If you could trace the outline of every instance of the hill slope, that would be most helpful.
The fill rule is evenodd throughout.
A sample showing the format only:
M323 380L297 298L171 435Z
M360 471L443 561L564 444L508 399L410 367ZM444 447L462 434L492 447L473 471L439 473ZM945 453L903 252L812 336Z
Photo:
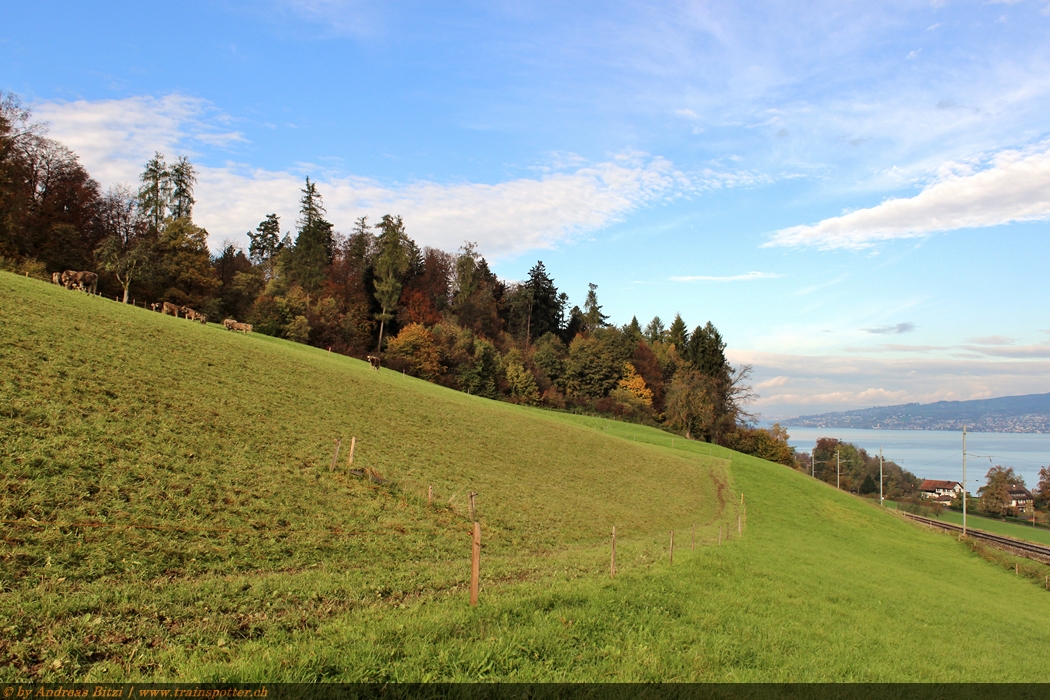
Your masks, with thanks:
M959 430L965 426L976 432L1050 433L1050 393L962 401L941 401L928 404L905 404L797 417L781 421L782 425L804 427L876 429Z
M0 517L4 522L0 609L0 678L14 679L353 680L1041 680L1046 666L1027 650L1050 641L1049 593L972 555L966 544L920 529L793 471L752 458L638 426L517 407L471 397L299 345L260 336L241 336L0 273ZM466 605L470 529L465 496L475 490L484 533L482 606ZM354 467L374 469L389 481L379 485L329 468L333 439L359 438ZM608 532L617 525L621 575L608 580ZM665 559L669 530L677 531L675 562ZM426 504L426 485L434 485L438 503ZM718 527L733 536L719 548ZM947 620L965 620L966 634ZM689 549L695 523L698 548Z

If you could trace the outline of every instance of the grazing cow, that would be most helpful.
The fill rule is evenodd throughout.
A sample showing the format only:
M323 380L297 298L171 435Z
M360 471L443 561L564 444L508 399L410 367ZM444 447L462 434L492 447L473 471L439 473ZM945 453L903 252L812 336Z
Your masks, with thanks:
M169 314L178 317L179 315L179 307L169 302L163 302L162 307L162 314Z
M160 302L150 303L150 307L152 311L156 312L160 310L161 306Z
M239 331L246 334L252 332L253 328L251 324L237 322L236 320L228 318L223 321L223 326L228 330L235 331Z
M88 271L84 271L82 272L76 272L76 278L77 284L80 290L91 294L95 294L97 290L98 276L96 273Z
M57 285L62 285L62 272L54 272L52 275L52 282Z
M192 321L198 321L203 324L207 324L207 316L204 314L196 311L187 307L181 307L185 318Z
M381 364L381 359L377 356L370 355L366 357L368 358L369 363L372 370L379 371Z
M72 289L76 284L76 278L77 272L72 270L66 270L61 273L61 284L68 289Z

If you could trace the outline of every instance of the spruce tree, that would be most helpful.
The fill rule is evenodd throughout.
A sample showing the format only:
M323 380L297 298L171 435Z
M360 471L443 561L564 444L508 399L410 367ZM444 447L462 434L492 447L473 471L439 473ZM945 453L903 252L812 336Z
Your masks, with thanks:
M601 307L598 303L596 292L597 285L592 283L588 283L588 291L584 305L584 316L588 331L592 331L607 326L608 316L601 312Z
M146 221L149 233L155 236L159 233L168 215L169 200L171 192L170 173L162 154L156 152L153 158L148 161L140 177L141 184L138 191L138 198L139 208Z
M300 215L298 222L298 235L291 253L290 270L292 280L309 293L319 292L324 281L328 265L331 263L334 252L333 224L324 219L325 211L321 196L314 184L307 177L305 186L302 192Z
M675 318L667 332L667 338L668 342L676 346L680 354L685 351L686 345L689 339L688 331L684 321L680 314L676 314Z
M528 280L523 286L529 305L526 328L526 345L533 338L539 338L549 332L557 334L561 330L566 297L559 294L552 279L547 273L541 260L530 270Z
M384 330L387 322L394 319L393 312L399 302L402 289L402 277L409 269L411 265L412 246L406 234L403 222L400 216L384 215L376 227L380 232L376 242L378 250L374 265L376 278L374 282L375 297L382 311L375 317L381 322L377 347L377 352L381 351Z
M168 170L170 185L170 200L169 205L172 218L177 219L181 218L192 219L192 208L195 202L193 195L193 190L197 180L196 170L186 157L182 155Z

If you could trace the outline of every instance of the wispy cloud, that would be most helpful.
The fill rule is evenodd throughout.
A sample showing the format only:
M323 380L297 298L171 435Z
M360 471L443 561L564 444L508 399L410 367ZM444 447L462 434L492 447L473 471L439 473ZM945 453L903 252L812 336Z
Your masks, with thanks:
M901 334L913 331L916 327L915 323L907 322L897 324L860 329L864 332L871 334Z
M824 249L864 249L883 241L925 236L932 233L965 228L987 227L1014 222L1050 219L1050 148L1044 143L1039 148L1027 150L1008 150L997 153L982 169L981 164L949 163L942 167L940 177L915 197L888 200L879 205L823 220L817 224L797 226L777 231L764 246L813 246Z
M927 353L937 351L951 350L951 346L919 345L889 344L883 344L873 348L869 347L847 347L843 348L846 352L855 353Z
M689 174L678 171L669 160L631 151L595 164L573 155L555 154L549 167L535 178L520 178L494 184L432 182L388 183L365 177L326 175L320 167L297 164L294 172L247 168L233 164L218 166L199 165L196 219L210 231L215 243L229 237L246 244L243 232L252 228L268 213L277 212L286 223L295 220L304 167L314 171L329 214L338 229L349 230L354 220L363 215L402 214L417 242L454 249L466 240L477 241L485 254L494 258L555 245L620 220L630 212L676 193L749 185L756 176L745 172L721 172L711 169ZM119 100L42 103L36 106L36 113L51 122L53 135L77 152L90 172L105 184L136 181L143 163L156 151L191 155L202 145L224 148L243 140L241 133L227 129L229 120L205 100L171 94L163 98L139 97Z
M1029 345L1025 346L997 345L993 346L985 345L964 345L959 347L964 350L980 355L992 357L1013 358L1025 359L1030 358L1050 358L1050 345Z
M675 276L668 278L672 281L681 282L732 282L782 278L784 274L761 272L754 272L729 276Z

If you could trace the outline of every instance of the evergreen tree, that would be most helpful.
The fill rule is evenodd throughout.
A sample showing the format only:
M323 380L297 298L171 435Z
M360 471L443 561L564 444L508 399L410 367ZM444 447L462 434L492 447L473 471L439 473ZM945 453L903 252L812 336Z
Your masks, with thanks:
M321 290L328 265L332 262L334 244L333 225L324 218L325 210L323 206L322 198L314 183L307 178L305 187L302 191L300 215L298 222L298 235L291 253L290 270L292 281L299 284L307 293L315 293Z
M644 336L651 345L663 340L666 333L666 330L662 321L659 316L655 316L647 325L644 332Z
M378 250L374 265L376 278L374 282L375 297L382 311L375 317L381 321L377 351L381 351L384 330L387 322L394 319L393 312L400 299L402 288L402 277L411 267L411 249L402 219L398 216L384 215L376 227L380 232L376 242Z
M688 343L687 358L700 372L718 381L724 381L728 379L731 369L724 353L726 345L720 334L710 321L703 327L697 327Z
M268 215L257 227L254 233L249 231L247 235L250 241L249 254L252 263L256 265L266 265L272 275L272 259L282 248L279 217L274 213Z
M624 327L623 330L624 335L633 342L640 340L643 336L641 328L636 316L632 316L631 322Z
M149 233L155 236L159 233L167 217L171 190L170 172L161 153L156 152L153 158L148 161L140 177L141 184L138 191L139 208L146 221Z
M684 321L680 314L676 314L675 318L667 332L667 338L668 342L676 346L680 354L685 350L689 337L688 331Z
M566 296L559 294L552 279L547 273L542 261L538 261L530 271L528 281L521 287L527 301L525 342L527 346L532 338L541 337L547 333L558 333L562 326Z
M170 200L169 205L171 216L175 218L192 218L192 209L195 202L193 195L193 188L197 181L196 170L186 157L182 155L168 170L170 182Z
M598 303L596 292L597 285L592 283L588 283L588 291L584 305L584 317L588 331L592 331L597 329L606 327L608 317L601 312L601 307Z

